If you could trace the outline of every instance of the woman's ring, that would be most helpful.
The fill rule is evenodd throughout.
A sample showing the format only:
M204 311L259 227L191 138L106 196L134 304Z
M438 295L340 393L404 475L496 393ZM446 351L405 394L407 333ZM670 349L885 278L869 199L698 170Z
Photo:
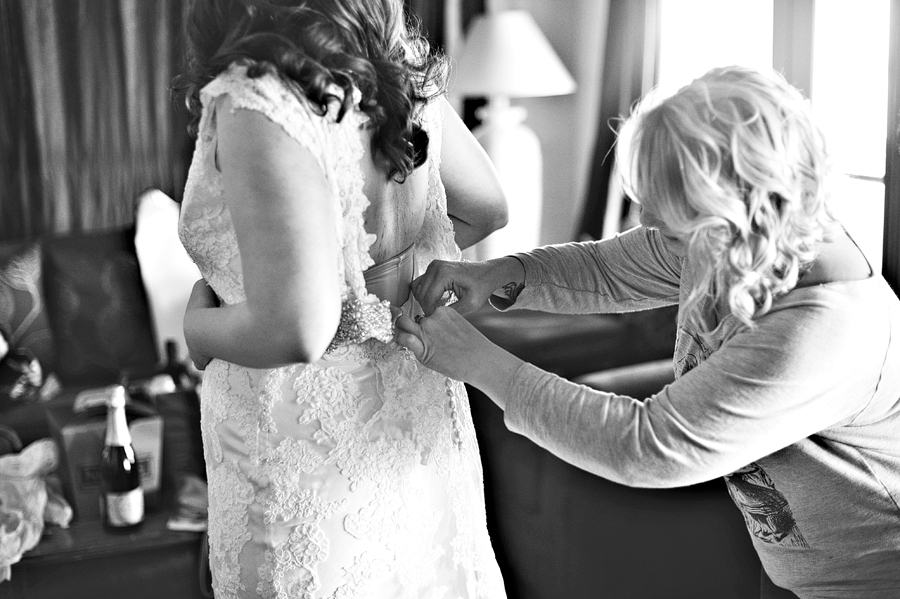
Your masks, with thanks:
M419 324L423 317L423 315L422 314L419 314L414 317L415 322Z

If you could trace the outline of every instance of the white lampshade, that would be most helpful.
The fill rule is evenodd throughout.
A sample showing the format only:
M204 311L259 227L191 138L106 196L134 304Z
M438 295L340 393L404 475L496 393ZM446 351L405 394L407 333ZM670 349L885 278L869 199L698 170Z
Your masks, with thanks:
M504 10L481 15L472 24L457 62L457 75L452 90L462 95L475 96L537 97L569 94L575 91L576 83L530 14L524 10Z

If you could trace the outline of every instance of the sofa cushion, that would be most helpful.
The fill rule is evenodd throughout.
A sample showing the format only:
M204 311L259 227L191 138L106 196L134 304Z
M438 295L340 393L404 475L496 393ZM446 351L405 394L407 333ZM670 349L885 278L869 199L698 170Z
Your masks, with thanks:
M54 342L42 287L41 247L36 243L6 243L0 246L0 325L8 334L11 347L28 349L37 357L44 369L53 369L55 362Z
M159 190L150 190L139 198L135 221L135 247L154 323L158 351L163 355L166 341L175 341L179 356L187 356L188 352L183 333L183 316L195 281L201 278L200 272L187 253L178 237L179 204Z
M116 381L123 372L145 372L157 367L158 357L150 313L134 245L134 229L118 230L60 237L45 241L43 250L44 288L56 344L57 372L63 383L84 384L104 384Z

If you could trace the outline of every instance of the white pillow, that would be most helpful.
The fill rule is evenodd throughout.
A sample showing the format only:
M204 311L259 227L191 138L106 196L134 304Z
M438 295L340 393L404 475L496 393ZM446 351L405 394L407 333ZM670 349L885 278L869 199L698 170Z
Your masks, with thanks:
M183 332L183 316L193 284L202 276L184 249L178 237L177 228L180 208L178 204L163 192L154 189L146 192L138 199L135 242L138 259L154 322L159 354L165 360L165 341L174 340L178 348L178 358L185 361L188 355Z

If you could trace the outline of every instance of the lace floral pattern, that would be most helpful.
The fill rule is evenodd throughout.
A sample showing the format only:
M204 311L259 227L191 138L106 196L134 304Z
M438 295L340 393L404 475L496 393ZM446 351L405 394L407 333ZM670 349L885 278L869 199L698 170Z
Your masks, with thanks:
M217 599L243 597L289 598L502 598L505 593L486 530L481 468L465 388L419 365L411 353L391 342L388 335L361 334L336 344L321 362L268 370L245 368L214 359L206 369L201 400L201 425L209 479L211 568ZM227 93L233 107L260 111L312 152L331 184L342 215L334 225L343 250L337 271L345 306L381 303L365 289L364 270L373 264L368 251L375 237L364 232L365 198L360 160L364 153L359 131L365 117L356 109L337 122L332 112L320 117L273 75L250 80L242 67L234 66L203 89L204 115L183 202L178 234L214 291L228 304L245 301L240 257L215 160L215 98ZM439 173L441 122L440 107L435 102L423 110L423 122L430 135L428 206L415 251L421 269L434 258L459 258Z
M216 595L224 597L240 597L246 589L241 582L240 556L246 542L252 538L248 526L248 515L247 508L254 500L253 486L230 464L224 463L208 470L208 488L215 488L216 492L210 494L208 535L210 547L211 569L217 573L217 582Z
M280 597L296 597L304 599L312 599L320 586L316 565L326 558L328 551L328 541L323 531L314 524L307 523L294 528L287 541L275 551L266 553L266 564L260 568L260 582L258 586L258 594L267 599L276 599Z

